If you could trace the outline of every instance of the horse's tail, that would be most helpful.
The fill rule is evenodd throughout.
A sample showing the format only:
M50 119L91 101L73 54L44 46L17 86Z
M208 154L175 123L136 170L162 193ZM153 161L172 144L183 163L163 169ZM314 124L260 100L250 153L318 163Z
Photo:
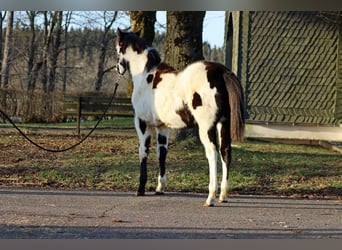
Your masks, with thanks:
M224 76L223 75L225 81L228 94L230 110L230 129L231 139L237 141L242 141L244 137L245 120L244 119L244 95L242 87L237 77L233 73L229 71L225 71Z

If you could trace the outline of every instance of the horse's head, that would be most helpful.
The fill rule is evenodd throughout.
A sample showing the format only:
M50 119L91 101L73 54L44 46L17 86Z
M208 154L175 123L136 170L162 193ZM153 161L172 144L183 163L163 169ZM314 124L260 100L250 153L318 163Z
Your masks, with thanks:
M128 68L129 67L128 62L124 57L124 55L126 51L127 46L126 42L124 45L124 37L126 33L118 29L117 33L117 37L115 41L115 45L117 53L117 72L122 75L125 73Z
M118 61L117 62L117 70L119 74L123 75L129 67L129 62L130 58L127 55L127 49L130 48L139 54L147 48L147 43L139 37L140 33L140 32L135 33L133 32L125 32L121 30L118 27L115 43L117 54Z

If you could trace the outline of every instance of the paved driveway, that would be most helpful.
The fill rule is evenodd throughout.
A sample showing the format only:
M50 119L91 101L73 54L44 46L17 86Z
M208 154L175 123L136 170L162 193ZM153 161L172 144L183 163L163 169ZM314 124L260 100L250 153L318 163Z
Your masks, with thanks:
M161 238L182 239L187 238L224 239L237 238L241 239L298 238L337 238L342 239L342 200L318 199L299 199L262 196L232 196L228 203L209 208L202 206L206 198L206 194L170 193L163 196L156 196L152 194L142 197L136 197L133 193L125 192L75 191L17 188L2 188L0 190L0 238L97 238L128 239Z

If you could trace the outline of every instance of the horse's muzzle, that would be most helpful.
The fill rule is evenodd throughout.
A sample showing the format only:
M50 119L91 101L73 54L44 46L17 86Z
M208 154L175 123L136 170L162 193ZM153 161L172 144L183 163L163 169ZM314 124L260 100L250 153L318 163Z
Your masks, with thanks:
M123 68L119 66L121 65L117 64L116 69L117 73L121 74L119 75L124 75L124 74L126 70Z

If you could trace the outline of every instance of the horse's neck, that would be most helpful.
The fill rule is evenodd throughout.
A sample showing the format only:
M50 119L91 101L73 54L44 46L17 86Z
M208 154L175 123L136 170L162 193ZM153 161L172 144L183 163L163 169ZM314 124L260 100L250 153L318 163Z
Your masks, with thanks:
M136 62L134 61L136 60L132 60L131 62L130 60L130 71L132 78L137 80L142 79L143 75L145 75L146 74L145 69L145 63L141 60L138 61L142 61L142 63Z
M148 61L147 52L148 51L144 51L144 52L140 54L136 54L130 58L129 62L130 66L130 72L132 77L133 83L135 88L138 88L140 86L142 87L146 81L146 79L147 75L151 72L146 72L146 65Z
M141 88L145 89L145 86L144 88L146 81L146 79L147 75L145 71L142 72L134 75L132 73L132 78L133 84L135 89L139 89Z
M127 50L127 58L129 62L130 66L130 71L133 79L134 78L140 79L141 75L145 74L147 75L154 72L147 72L144 70L149 70L149 71L160 63L161 63L160 55L154 47L149 47L145 48L145 50L139 53L136 51L134 51L130 46Z
M145 66L148 60L147 56L147 52L145 50L144 52L139 54L135 51L134 51L130 48L128 49L127 50L127 56L129 63L130 68L130 72L132 76L133 79L140 76L142 74L144 74Z
M146 95L146 91L149 91L149 88L146 87L148 86L146 81L147 77L150 72L146 72L145 67L145 66L141 68L134 68L136 69L135 71L133 67L133 71L131 68L131 73L133 84L133 95L136 94L138 94L139 95L145 93ZM145 65L144 63L143 65ZM139 94L137 93L141 93Z

